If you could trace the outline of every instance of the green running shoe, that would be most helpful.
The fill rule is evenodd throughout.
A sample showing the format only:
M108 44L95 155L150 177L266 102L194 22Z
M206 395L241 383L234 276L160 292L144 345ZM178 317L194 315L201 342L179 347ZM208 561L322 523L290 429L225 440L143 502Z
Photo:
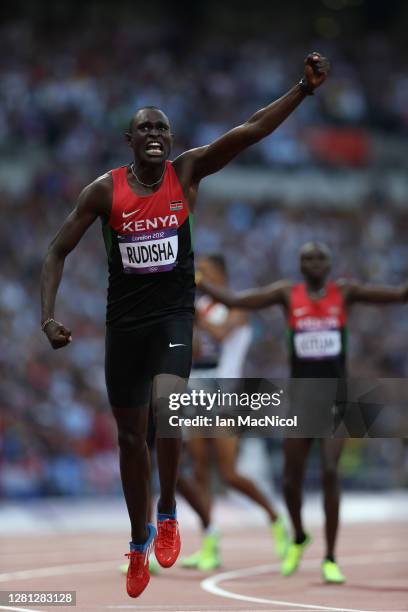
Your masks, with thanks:
M289 546L289 538L285 523L282 517L278 516L275 522L271 523L271 530L274 542L274 550L276 555L282 560L285 556Z
M219 568L221 564L221 560L220 556L219 545L220 537L218 533L214 533L210 535L204 536L202 544L201 555L197 567L201 571L210 571Z
M285 576L289 576L297 570L304 552L305 548L309 545L311 541L311 537L307 534L305 534L306 537L303 543L300 544L292 543L289 547L281 565L281 575Z
M322 565L322 572L325 582L330 583L335 583L340 584L344 583L346 579L341 572L339 567L336 563L326 559Z
M119 566L119 570L123 575L127 575L128 568L129 564L127 563L126 563Z
M157 561L154 557L155 556L151 556L149 560L149 571L150 575L157 575L159 572L159 567L160 567ZM123 575L127 575L128 567L129 563L126 563L119 566L119 570Z
M220 537L218 533L214 533L203 537L201 549L192 555L181 560L181 567L188 569L198 569L201 571L210 571L218 568L221 564L219 549L219 543Z
M181 559L181 565L183 568L190 569L196 569L201 558L202 554L202 550L200 548L200 550L188 557L185 557Z

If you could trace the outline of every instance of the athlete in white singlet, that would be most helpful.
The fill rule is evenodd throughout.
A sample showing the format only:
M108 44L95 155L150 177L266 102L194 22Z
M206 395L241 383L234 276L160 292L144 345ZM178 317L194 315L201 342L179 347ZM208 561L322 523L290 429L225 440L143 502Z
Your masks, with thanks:
M203 533L202 547L198 552L182 561L184 567L208 571L219 567L221 563L218 532L211 523L210 466L211 455L215 457L219 474L225 484L242 493L264 508L271 522L276 551L279 556L284 555L287 545L287 534L283 523L267 499L251 480L237 473L236 466L239 447L239 438L234 436L215 438L203 438L193 437L187 442L192 461L194 480L199 490L200 498L206 509L206 515L201 518ZM218 378L240 378L243 374L245 361L252 337L252 331L247 312L237 309L230 309L206 296L202 296L197 300L194 339L194 368L191 375L192 385L195 378L209 378L208 382L201 380L200 387L214 392L212 380ZM209 255L201 259L198 264L199 273L211 282L220 286L226 286L227 277L224 259L221 255Z

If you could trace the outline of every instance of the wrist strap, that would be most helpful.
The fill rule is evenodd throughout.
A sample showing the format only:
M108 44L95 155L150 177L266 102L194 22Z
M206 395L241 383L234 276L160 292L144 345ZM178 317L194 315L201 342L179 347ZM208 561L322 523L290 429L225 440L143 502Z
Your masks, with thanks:
M302 91L307 95L313 95L314 93L314 89L307 81L305 77L302 77L298 84Z
M52 322L56 323L55 319L53 318L48 318L42 323L41 328L44 333L45 331L45 329L48 324Z

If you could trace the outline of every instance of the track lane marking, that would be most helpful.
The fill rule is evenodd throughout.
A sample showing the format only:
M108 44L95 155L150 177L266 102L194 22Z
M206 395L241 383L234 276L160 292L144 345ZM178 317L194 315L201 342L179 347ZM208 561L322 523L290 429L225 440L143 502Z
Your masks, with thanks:
M18 608L17 609L14 605L13 607L0 605L0 610L8 610L16 612L41 612L41 610L37 608L37 610Z
M9 581L42 577L60 576L68 574L72 574L86 572L96 572L117 567L119 561L115 560L115 561L91 562L87 563L81 563L64 565L48 567L38 568L31 570L22 570L0 574L0 583Z
M317 604L304 604L297 602L292 602L281 600L275 600L244 595L232 591L228 591L218 586L219 582L263 574L278 570L280 566L279 562L274 564L262 565L216 574L205 579L200 584L201 588L205 591L217 596L243 601L261 604L270 604L276 606L295 607L305 610L310 610L330 612L393 612L389 610L385 611L378 610L364 610L352 608L324 606ZM342 564L347 565L378 564L378 558L374 559L372 555L364 555L364 556L342 557ZM381 564L397 562L408 559L407 553L392 553L381 557ZM302 567L315 567L317 559L308 559L302 562Z
M367 610L344 608L307 604L247 596L225 590L218 586L218 583L228 580L264 574L279 569L280 563L255 566L227 572L223 572L207 578L200 583L202 589L214 595L231 599L275 606L284 606L287 612L291 612L288 608L299 610L309 610L331 612L399 612L395 611ZM117 560L109 561L84 563L38 568L31 570L22 570L0 574L0 582L43 577L59 576L86 572L90 573L114 569L117 565ZM379 560L371 555L356 557L343 557L342 564L349 565L377 564ZM380 563L390 563L408 560L407 552L383 554ZM4 606L0 606L0 610L14 610L14 612L41 612L38 608L34 610ZM321 558L307 559L303 561L302 567L315 567Z

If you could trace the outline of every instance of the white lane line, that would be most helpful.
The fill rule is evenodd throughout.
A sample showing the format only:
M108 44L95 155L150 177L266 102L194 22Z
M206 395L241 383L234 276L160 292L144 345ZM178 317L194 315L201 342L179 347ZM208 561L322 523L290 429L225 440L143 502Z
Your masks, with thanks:
M36 610L29 609L17 608L14 605L13 607L5 606L0 605L0 610L10 610L16 612L40 612L42 611L37 608Z
M41 577L60 576L68 574L73 574L86 572L89 573L110 570L118 566L118 560L114 561L110 561L86 563L81 563L57 566L38 568L30 570L22 570L0 574L0 583L16 580L37 578Z
M111 605L106 607L109 609L113 609L122 610L126 609L139 610L150 610L158 612L169 609L174 610L177 612L204 612L207 610L210 612L214 612L214 607L208 607L206 604L194 609L188 609L184 606L170 606L146 605L140 608L140 606L130 605ZM244 607L232 608L229 606L223 606L221 607L217 607L217 612L222 612L223 608L228 612L271 612L271 608L265 609L257 609ZM296 609L278 609L274 608L272 612L304 612L304 609L294 608ZM385 611L388 612L407 612L405 611ZM316 612L320 612L317 609Z
M391 612L391 611L351 609L317 605L318 604L305 604L280 600L275 600L243 595L232 591L228 591L218 586L220 582L253 576L267 573L274 571L279 570L281 564L275 563L276 564L261 565L228 572L223 572L209 577L202 581L200 585L202 589L214 595L227 598L255 603L263 604L267 603L275 606L296 607L305 610L311 610L331 612ZM382 555L380 561L371 555L349 557L342 558L342 565L358 565L384 563L393 563L403 561L408 559L407 553L395 554ZM316 567L317 559L308 559L302 562L302 567Z
M188 609L190 606L177 605L179 606L145 605L142 607L134 605L107 605L106 609L129 610L151 610L154 612L162 612L162 610L174 610L177 612L203 612L207 611L212 612L215 610L213 606L202 605L193 609ZM225 608L226 612L304 612L304 608L289 608L279 609L275 608L271 611L271 608L263 609L246 608L241 607L233 608L229 606L217 606L217 612L222 612ZM389 609L385 610L378 610L374 612L408 612L405 610L392 610ZM320 612L320 608L311 608L310 612ZM347 609L341 608L342 612Z
M217 574L208 578L201 582L201 588L206 591L222 597L255 603L263 603L299 609L332 612L382 612L380 611L370 611L305 604L247 596L225 590L218 587L218 583L230 579L242 578L271 572L279 569L279 563L264 565ZM0 582L42 577L59 576L80 573L89 573L110 570L117 567L117 561L108 561L65 565L24 570L0 574ZM378 558L371 555L343 558L342 563L347 565L378 564ZM381 564L405 561L408 557L406 553L390 553L381 555ZM315 567L321 559L308 559L302 562L302 567ZM41 612L32 610L12 608L2 606L0 609L13 610L17 612ZM384 612L393 612L389 610Z
M214 605L203 604L196 608L191 608L191 604L169 605L146 605L142 608L139 606L123 604L124 605L117 605L105 606L110 610L157 610L157 612L161 612L163 610L176 610L176 612L202 612L205 610L209 610L210 612L214 612ZM222 610L226 610L226 612L248 612L248 608L231 608L231 606L217 606L217 612L222 612ZM278 610L274 609L273 612L305 612L303 609L299 611L299 608L293 609L286 608L283 610ZM265 609L257 608L255 612L271 612L271 608ZM390 612L386 610L382 611L378 612Z
M10 561L15 559L20 560L23 558L26 563L32 561L39 561L43 563L47 562L51 562L54 560L62 562L68 555L70 553L76 557L74 559L76 562L81 560L81 557L85 557L84 561L89 560L90 552L90 548L89 546L85 549L68 551L64 548L59 551L41 551L25 552L25 551L0 554L0 564L10 563ZM96 550L92 545L92 552L94 556L101 557L106 556L107 546L100 547L100 549L96 548ZM41 561L40 561L39 557L42 557Z
M163 610L171 609L177 612L204 612L207 610L210 612L214 612L214 607L203 606L193 609L187 609L182 606L160 606L143 606L143 609L138 606L106 606L110 609L114 608L119 610L123 609L142 610L151 610L154 612L160 612ZM254 610L254 608L233 608L229 607L217 608L217 612L222 612L223 608L228 612L271 612L271 609L258 609ZM279 610L274 608L272 612L304 612L304 609L289 609L287 608ZM405 611L386 611L389 612L407 612ZM317 609L316 612L320 612Z

